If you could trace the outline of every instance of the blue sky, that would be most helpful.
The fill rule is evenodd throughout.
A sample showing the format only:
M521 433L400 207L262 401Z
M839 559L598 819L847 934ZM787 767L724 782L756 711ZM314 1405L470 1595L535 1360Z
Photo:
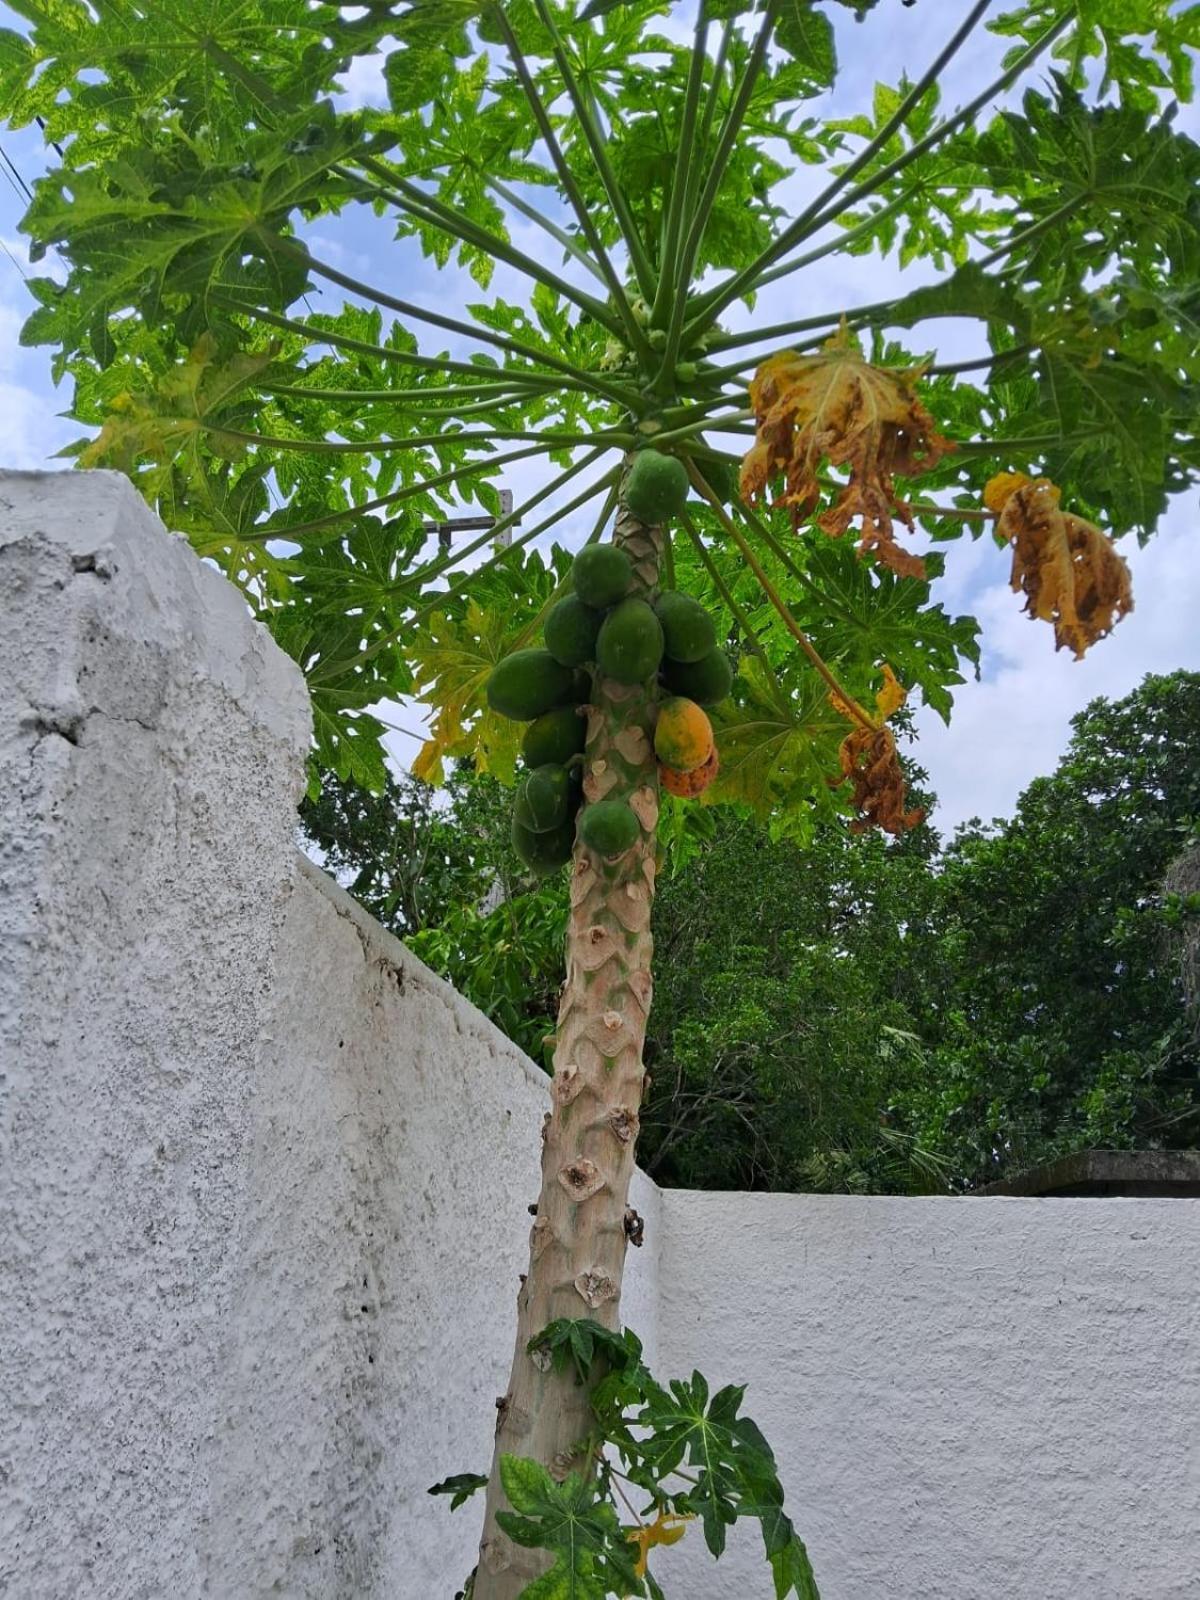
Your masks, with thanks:
M1070 717L1096 695L1120 696L1134 688L1146 672L1200 667L1200 567L1196 561L1197 505L1191 497L1177 502L1145 550L1127 538L1120 547L1132 567L1136 609L1080 663L1055 653L1050 626L1029 621L1007 585L1008 557L987 538L951 544L935 596L952 612L970 611L982 622L983 678L958 690L951 728L921 709L918 758L929 769L941 802L937 821L944 831L968 817L1005 815L1028 780L1051 769L1066 745ZM30 270L17 225L24 203L10 169L0 160L0 240L13 259L0 252L0 465L19 468L62 467L47 459L78 430L58 415L70 399L49 380L49 351L20 349L17 335L31 302L19 270L46 272L46 264ZM963 12L961 0L922 0L907 9L897 0L883 0L869 21L859 26L841 6L829 8L837 24L842 71L833 94L809 104L813 115L843 115L869 108L874 81L895 82L902 67L916 75ZM406 297L452 312L481 297L476 284L456 269L437 274L411 244L395 245L386 226L368 215L349 215L337 223L326 221L308 236L324 258L377 284L403 282ZM762 323L881 299L932 274L898 269L876 257L820 262L799 280L786 280L764 292L753 318ZM1003 45L981 28L961 54L945 81L944 103L961 103L995 76ZM0 134L2 150L28 182L45 167L45 153L36 129ZM982 353L984 342L977 324L938 323L940 358L954 360ZM358 61L346 84L348 98L362 103L383 98L380 61ZM504 481L518 498L540 486L542 468L518 465ZM522 298L522 279L501 267L490 291L511 300ZM780 189L782 198L799 207L815 179L804 171ZM519 219L513 235L524 248L544 254L546 237ZM411 760L414 742L400 733L389 736L398 763ZM402 707L392 713L398 725L416 726L416 708ZM568 544L584 531L566 519L555 534ZM1195 138L1200 120L1192 106L1179 118ZM736 308L726 320L733 326L750 324L745 308ZM672 28L687 34L687 8L680 7ZM0 24L20 25L0 3ZM422 338L422 348L443 349L443 340Z

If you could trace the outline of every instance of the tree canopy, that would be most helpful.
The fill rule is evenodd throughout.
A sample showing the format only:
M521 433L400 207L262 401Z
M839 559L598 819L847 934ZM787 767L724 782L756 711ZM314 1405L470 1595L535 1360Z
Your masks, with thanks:
M974 624L929 602L939 556L906 557L890 533L900 509L875 460L888 429L917 424L901 388L858 364L856 344L886 369L923 372L920 407L952 449L925 443L891 469L922 476L914 517L936 541L988 526L982 488L999 471L1044 473L1062 494L1059 569L1088 522L1144 536L1196 471L1197 148L1173 127L1173 104L1190 98L1197 12L1157 0L971 5L916 81L881 82L861 115L821 120L821 101L839 72L831 3L708 0L691 44L678 42L670 4L460 0L294 7L278 0L216 0L211 4L15 0L28 31L0 33L0 104L15 125L39 118L63 159L40 182L25 222L35 259L54 247L67 279L37 278L25 342L49 345L90 434L73 449L81 463L125 469L166 519L230 576L308 675L316 720L315 766L378 788L385 777L376 702L416 692L433 706L435 729L420 770L435 779L451 756L512 776L515 735L481 703L490 668L532 632L565 567L533 547L566 517L605 513L619 454L649 437L682 451L727 505L697 497L672 551L675 574L722 617L743 664L719 731L724 767L713 798L752 803L798 836L847 801L826 785L850 720L869 732L881 663L942 715L978 652ZM928 261L937 280L884 304L836 305L776 325L726 328L722 316L839 252ZM459 315L351 276L319 242L321 228L353 211L377 217L398 258L465 264L479 297ZM514 550L468 570L489 540L430 555L424 524L466 499L497 513L496 479L512 462L541 460L545 481L513 512ZM760 456L745 492L817 440L830 465L807 485L788 479L792 521L729 496L729 471L758 420ZM941 72L984 23L1011 45L1000 75L959 108L942 103ZM336 92L350 66L379 57L389 103L350 111ZM749 417L744 385L766 356L786 345L800 354L788 377ZM971 319L980 334L976 359L940 366L931 353L948 318ZM1024 582L1031 611L1058 621L1061 597L1045 571ZM877 560L862 563L835 537L859 509ZM784 179L811 169L810 199L790 215L779 201ZM489 290L498 265L526 279L520 304ZM814 375L836 397L801 422ZM887 20L922 38L918 12ZM341 309L321 310L320 291L344 292ZM839 712L818 662L846 691ZM867 38L878 7L854 4Z

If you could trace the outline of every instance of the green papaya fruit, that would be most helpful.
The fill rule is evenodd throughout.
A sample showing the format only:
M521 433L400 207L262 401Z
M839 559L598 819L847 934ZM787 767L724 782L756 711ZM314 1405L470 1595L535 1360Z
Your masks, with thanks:
M553 764L545 764L536 768L526 776L518 788L514 803L513 816L520 825L530 831L538 833L550 831L561 826L570 816L570 787L568 773L565 767Z
M664 640L664 654L668 660L687 663L699 661L715 649L716 635L713 621L703 607L693 598L678 591L665 591L658 596L654 603L654 609L663 628Z
M612 544L592 544L580 551L573 564L572 577L577 596L586 605L603 611L617 602L626 594L632 579L632 565L626 553Z
M514 652L498 663L488 679L486 694L490 708L511 720L529 721L556 707L568 702L573 692L574 675L545 649L527 649Z
M522 756L526 766L532 769L548 764L565 765L576 755L582 753L586 742L587 728L586 718L578 714L574 705L565 705L544 713L529 725L525 732L522 743Z
M620 602L605 618L597 641L596 658L598 670L604 676L626 684L642 683L657 671L663 655L663 627L651 606L641 599L631 598Z
M716 649L697 661L688 663L667 660L664 664L661 676L664 683L674 694L688 698L705 707L715 706L727 697L732 686L733 669L724 651Z
M547 614L543 629L543 636L546 647L558 662L567 667L575 668L595 658L596 641L603 619L602 612L586 604L576 594L563 597Z
M514 849L523 863L540 876L545 876L561 868L571 857L575 839L575 822L573 817L554 829L543 832L534 832L522 826L514 816L511 826L511 838Z
M650 524L657 524L679 514L683 510L690 486L687 470L681 459L650 449L642 449L635 457L624 487L625 502L630 512L641 521Z
M579 824L579 837L588 847L603 857L614 858L624 853L636 842L640 834L640 825L636 816L628 805L620 801L601 801L583 808Z

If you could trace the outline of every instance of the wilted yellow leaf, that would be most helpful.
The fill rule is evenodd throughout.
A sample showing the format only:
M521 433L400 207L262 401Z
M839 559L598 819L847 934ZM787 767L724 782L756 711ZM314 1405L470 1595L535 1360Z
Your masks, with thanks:
M860 722L842 742L839 751L840 776L826 780L833 788L848 780L853 789L853 805L860 815L851 825L851 832L864 832L874 825L894 835L915 827L923 820L925 813L921 808L905 809L905 783L893 735L885 720L903 705L907 693L889 666L885 663L882 669L884 683L875 696L877 721L875 727L865 727ZM829 697L843 715L850 716L850 709L834 694Z
M486 683L494 667L512 649L512 637L520 617L499 607L486 609L472 598L461 623L444 616L434 616L411 646L416 694L435 710L430 736L413 762L413 775L434 786L443 779L445 759L471 756L478 770L495 772L503 781L512 781L522 730L519 725L491 711L486 704Z
M740 494L749 504L762 498L771 482L782 474L785 488L773 503L789 506L796 527L813 514L822 499L817 473L822 462L849 469L849 481L816 520L822 531L839 538L856 517L861 517L860 552L874 551L880 561L901 576L925 577L924 562L894 543L893 515L912 530L912 511L895 493L894 476L912 477L929 470L955 446L942 436L914 390L921 369L885 369L866 363L852 335L844 329L815 356L783 352L768 359L756 372L749 389L757 424L757 440L744 459L740 479Z
M1134 607L1129 569L1109 538L1096 526L1060 508L1060 490L1047 479L1032 480L1017 474L1000 474L985 487L984 499L989 508L999 513L996 533L1011 543L1013 552L1011 588L1026 595L1026 613L1054 625L1056 648L1070 647L1078 660L1092 644L1104 636Z

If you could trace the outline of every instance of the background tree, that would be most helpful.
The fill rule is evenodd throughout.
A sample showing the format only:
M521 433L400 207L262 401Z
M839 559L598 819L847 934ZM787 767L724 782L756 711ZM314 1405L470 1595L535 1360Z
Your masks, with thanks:
M1055 1155L1090 1147L1190 1147L1200 1131L1200 1050L1186 1004L1184 960L1166 932L1172 920L1183 927L1194 911L1178 893L1172 917L1164 880L1200 817L1200 675L1149 676L1136 692L1115 703L1097 699L1075 718L1069 747L1053 776L1038 779L1022 794L1013 819L993 829L971 824L948 846L940 867L932 939L918 942L917 954L926 996L917 1027L932 1050L929 1075L913 1109L924 1140L950 1160L962 1183L986 1182Z
M308 674L316 722L316 765L383 784L376 701L417 689L437 710L422 773L460 755L511 777L517 734L482 704L492 668L531 637L566 574L519 550L586 504L631 559L637 596L679 583L706 600L738 655L738 682L716 717L723 775L712 795L758 806L799 839L844 805L825 780L841 774L863 816L897 830L909 822L888 717L911 690L945 712L975 634L928 603L929 563L895 541L895 526L918 516L936 539L995 518L1028 609L1079 655L1129 609L1127 574L1097 522L1145 533L1195 470L1196 149L1159 109L1163 90L1189 95L1194 21L1164 0L1142 0L1135 22L1114 24L1109 0L1034 1L994 20L1014 46L1001 75L958 111L942 111L937 80L991 8L973 4L916 81L880 89L870 116L826 123L799 113L837 71L829 16L808 0L709 0L687 46L655 33L663 3L458 0L295 7L289 0L111 0L100 13L72 0L17 0L33 32L2 41L0 99L13 122L41 116L63 163L38 185L25 227L67 263L66 283L38 280L26 339L55 346L55 372L74 378L74 414L101 431L77 450L81 464L117 466L230 577ZM594 675L589 692L588 774L637 811L640 836L617 861L578 844L552 1114L510 1388L502 1409L475 1600L655 1588L631 1563L595 1452L599 1418L656 1506L694 1510L716 1555L736 1514L758 1516L779 1594L812 1591L802 1547L780 1509L769 1451L732 1421L739 1395L651 1390L614 1342L641 1084L658 803L652 733L656 690ZM458 255L486 289L498 261L528 280L521 305L492 296L460 319L346 274L302 227L352 206L373 208L439 262ZM740 332L721 325L724 313L819 259L894 245L945 275L911 294ZM521 507L514 549L466 573L472 548L425 559L421 522L450 488L495 507L494 473L534 456L555 469ZM682 461L698 501L666 525L631 509L626 458L650 440ZM390 107L346 115L328 98L339 72L386 41ZM918 359L943 317L975 319L988 347L944 366ZM614 1384L540 1339L584 1321L601 1329ZM785 217L774 193L794 163L825 164L811 199ZM1016 110L995 111L997 97L1053 49L1059 71ZM693 1450L698 1482L673 1498L652 1469ZM721 472L753 412L759 433L729 501ZM647 1455L617 1399L636 1394L664 1447ZM321 283L351 295L335 315L304 306ZM545 237L531 252L512 242L517 218ZM923 499L910 506L895 485L921 477ZM859 522L861 562L839 541Z

